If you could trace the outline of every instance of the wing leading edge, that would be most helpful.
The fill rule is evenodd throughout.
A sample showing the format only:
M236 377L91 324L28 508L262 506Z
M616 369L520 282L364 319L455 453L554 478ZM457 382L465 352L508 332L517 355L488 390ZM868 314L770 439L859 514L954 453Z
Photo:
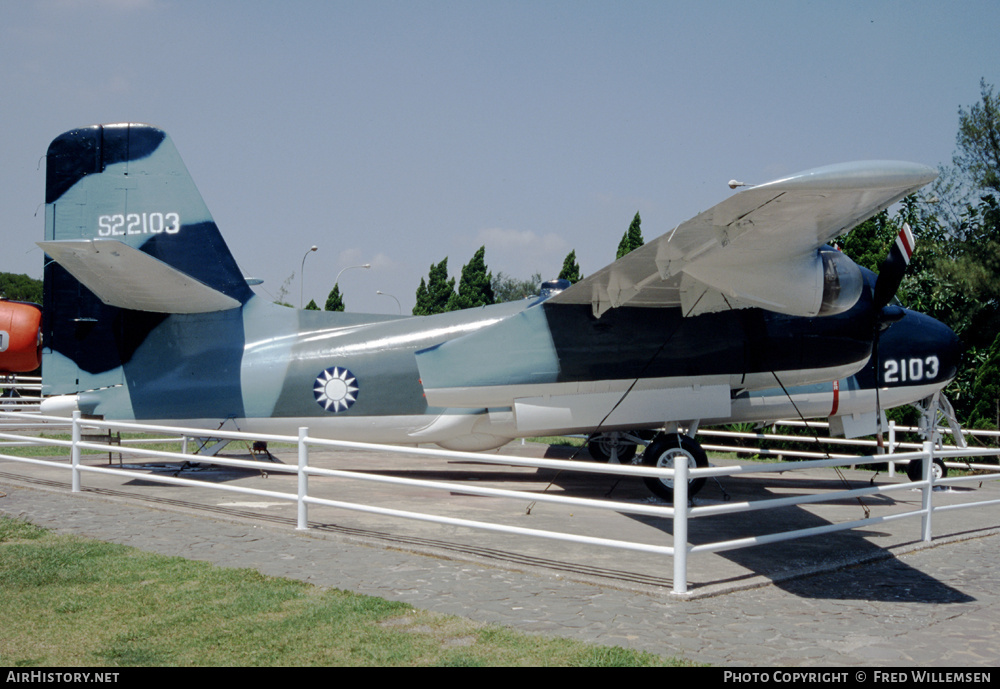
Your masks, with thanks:
M591 304L595 317L621 305L644 307L681 307L686 316L726 309L757 307L791 315L811 317L824 312L824 288L834 256L821 257L820 248L856 225L937 178L937 171L924 165L892 161L864 161L817 168L747 189L714 206L551 298L550 303Z

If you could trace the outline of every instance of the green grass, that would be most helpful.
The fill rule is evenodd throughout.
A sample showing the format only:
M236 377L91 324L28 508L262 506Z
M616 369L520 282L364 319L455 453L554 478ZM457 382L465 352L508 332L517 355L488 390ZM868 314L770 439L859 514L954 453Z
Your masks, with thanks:
M544 437L539 437L525 438L529 442L533 442L551 445L561 446L580 447L586 445L586 440L583 438L564 436L548 436Z
M18 457L69 457L70 447L39 444L19 447L0 447L0 453ZM144 449L180 453L182 446L180 441L167 440L163 442L146 442L126 445ZM108 450L81 449L81 455L107 455L109 451L113 453L116 463L119 451L119 445L111 445ZM161 438L155 435L139 433L121 433L122 441L139 439L149 441L154 441ZM72 436L68 433L41 433L37 437L47 439L70 441ZM295 444L285 443L270 443L269 447L272 451L296 448ZM249 448L241 441L234 441L229 447L239 452L249 452ZM127 463L131 457L137 461L138 455L131 455L127 451L121 454L123 461ZM192 439L189 443L189 452L193 452L197 445Z
M32 457L63 456L69 456L70 448L61 446L39 444L19 447L0 447L0 453L16 456ZM181 444L177 441L157 443L147 442L136 446L145 449L163 451L180 452ZM36 436L41 439L48 439L70 441L73 437L68 433L41 433ZM105 455L109 452L118 453L118 445L111 445L108 450L99 450L81 449L81 455ZM134 439L156 440L158 436L134 433L128 434L121 434L122 440ZM130 456L125 453L124 458ZM91 442L102 442L100 441L87 441Z
M323 589L297 581L264 576L254 570L221 568L206 563L148 553L128 547L55 534L22 521L0 517L0 596L3 623L0 627L0 666L365 666L671 666L685 663L647 653L618 648L607 648L559 638L535 636L415 609L409 605L334 589Z

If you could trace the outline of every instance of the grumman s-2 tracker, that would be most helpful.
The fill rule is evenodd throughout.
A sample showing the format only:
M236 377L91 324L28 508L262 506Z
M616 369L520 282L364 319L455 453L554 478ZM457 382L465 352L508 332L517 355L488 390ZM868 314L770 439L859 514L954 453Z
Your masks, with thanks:
M957 344L954 334L935 320L890 304L914 245L905 230L876 278L827 243L935 178L933 168L902 162L859 162L816 169L743 190L572 286L531 299L418 318L296 310L271 303L252 293L168 135L145 124L108 124L76 129L54 139L47 155L43 338L43 411L205 428L293 434L304 425L316 436L394 444L435 443L448 449L487 450L525 436L664 429L645 451L642 462L657 466L706 463L701 447L676 429L696 427L699 420L743 420L750 400L778 387L785 390L847 379L869 364L877 336L894 339L893 352L873 364L882 388L904 387L913 400L939 389L956 374ZM820 413L827 416L855 414L854 398L841 387L839 402ZM648 485L669 498L669 485L650 479Z

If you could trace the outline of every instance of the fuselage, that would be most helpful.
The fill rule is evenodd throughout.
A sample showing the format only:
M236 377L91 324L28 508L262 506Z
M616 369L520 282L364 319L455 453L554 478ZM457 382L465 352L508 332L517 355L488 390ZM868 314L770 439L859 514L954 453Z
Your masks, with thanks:
M455 449L486 449L521 436L660 427L674 420L761 420L772 417L783 387L815 396L806 415L829 416L833 410L832 381L843 381L836 393L844 409L879 387L915 394L914 386L942 386L955 375L958 345L950 329L913 311L885 330L879 367L871 359L874 326L869 288L852 310L834 317L797 318L752 308L684 318L677 308L618 308L596 319L585 306L548 304L539 298L431 316L403 318L293 310L253 297L240 309L214 314L170 315L152 327L120 370L121 383L47 403L49 410L72 407L97 416L292 435L302 425L318 436L383 443L437 443Z

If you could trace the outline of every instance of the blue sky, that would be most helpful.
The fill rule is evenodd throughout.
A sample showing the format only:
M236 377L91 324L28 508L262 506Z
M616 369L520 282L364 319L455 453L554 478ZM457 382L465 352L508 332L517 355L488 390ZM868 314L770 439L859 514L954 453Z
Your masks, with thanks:
M287 299L323 302L341 268L367 262L373 269L345 271L340 283L349 311L396 313L395 295L408 313L421 277L446 255L454 276L483 244L489 269L525 279L535 272L554 278L571 248L588 275L613 260L618 241L637 210L648 240L729 196L728 179L759 182L819 165L861 159L898 159L936 165L951 161L959 109L978 100L980 77L1000 87L1000 4L994 0L942 2L744 2L378 1L0 0L0 183L0 206L5 212L0 270L40 277L45 151L51 138L73 127L105 122L146 121L170 133L242 269L265 280L262 294L274 296L292 273ZM313 243L320 249L306 259L304 284L299 274L303 256Z

